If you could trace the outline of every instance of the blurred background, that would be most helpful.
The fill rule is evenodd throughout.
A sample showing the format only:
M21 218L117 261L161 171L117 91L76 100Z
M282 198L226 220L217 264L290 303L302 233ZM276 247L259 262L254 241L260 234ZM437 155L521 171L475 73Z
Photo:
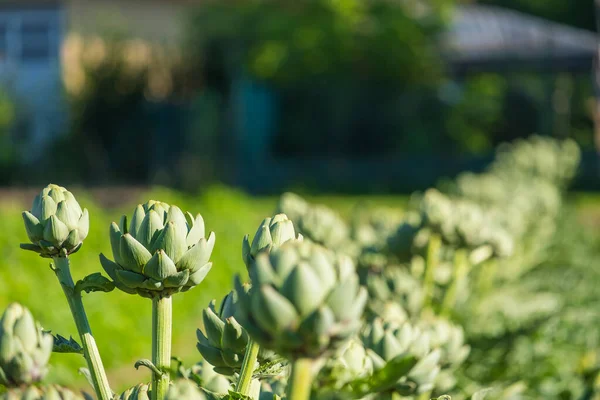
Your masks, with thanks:
M75 279L100 269L97 253L111 254L106 232L110 222L133 210L133 205L154 198L180 205L182 209L200 212L217 238L210 280L175 300L174 352L190 364L200 359L194 347L200 312L211 299L230 291L232 274L244 271L240 250L243 234L253 233L262 219L273 212L279 194L288 189L309 195L311 201L327 204L349 218L356 203L403 208L408 202L408 193L434 186L439 180L467 170L480 172L491 162L497 144L534 134L575 140L584 152L569 211L576 216L561 228L552 242L562 244L560 264L575 264L588 272L598 256L600 235L591 233L600 222L599 197L585 192L600 189L598 154L600 150L600 73L595 71L598 51L594 0L219 0L1 0L0 5L0 245L0 304L21 300L47 328L65 336L76 333L63 298L45 261L18 249L18 243L27 241L20 214L49 181L67 186L90 211L92 227L84 247L73 262ZM86 307L115 390L149 377L146 372L133 370L135 360L149 356L150 304L144 299L117 293L86 295ZM75 355L53 355L52 380L85 387L85 379L75 373L84 361ZM600 327L600 309L594 296L589 326ZM586 295L597 292L597 267ZM593 244L581 250L582 235Z
M586 154L577 185L582 188L598 188L594 126L597 110L594 87L594 59L597 48L594 0L490 0L470 1L448 0L306 0L301 2L280 0L126 0L21 0L0 2L0 186L45 184L48 180L89 185L162 185L194 192L211 182L221 182L255 193L278 193L285 189L346 192L405 192L430 186L442 175L454 175L464 169L480 170L490 161L493 148L499 143L535 133L576 139Z

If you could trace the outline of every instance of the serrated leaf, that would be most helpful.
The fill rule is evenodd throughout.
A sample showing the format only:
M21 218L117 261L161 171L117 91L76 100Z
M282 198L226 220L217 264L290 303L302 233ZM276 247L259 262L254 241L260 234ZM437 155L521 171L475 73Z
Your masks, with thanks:
M416 364L418 360L413 356L399 355L386 363L384 367L374 372L371 376L355 380L350 382L346 385L352 388L351 392L360 396L364 396L370 393L382 392L394 387L402 377L407 375Z
M75 291L78 292L85 291L86 293L95 292L108 292L113 291L115 287L114 283L102 275L98 272L87 276L77 282L75 286Z
M64 337L59 334L53 335L54 341L53 348L53 352L58 353L68 353L83 354L83 349L81 345L71 337L68 339ZM49 330L48 333L52 333Z

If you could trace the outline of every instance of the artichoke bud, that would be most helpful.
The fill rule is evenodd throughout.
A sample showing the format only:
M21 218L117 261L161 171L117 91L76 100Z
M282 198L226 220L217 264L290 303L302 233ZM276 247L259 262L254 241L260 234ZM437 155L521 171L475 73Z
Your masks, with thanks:
M12 303L5 311L0 322L0 383L9 387L23 385L27 385L41 381L46 373L48 361L52 351L54 341L52 335L42 332L40 325L35 321L28 309L17 303Z
M84 400L85 398L82 394L74 392L69 389L55 385L49 385L40 387L34 386L30 386L18 388L12 388L0 395L0 400Z
M327 360L317 377L317 381L321 387L331 387L335 389L339 389L349 382L358 379L370 376L373 372L373 363L366 349L359 340L353 338L337 351L335 356Z
M184 379L180 379L171 383L167 392L165 396L164 400L205 400L206 397L196 384L189 380Z
M354 266L348 258L339 256L312 242L291 240L268 253L261 253L250 267L250 276L252 280L252 288L247 293L237 280L236 284L237 293L243 306L239 307L237 316L250 336L265 348L291 358L302 357L316 358L341 346L358 329L367 297L366 289L360 287Z
M114 282L116 287L127 293L140 295L149 298L169 296L180 291L187 291L202 282L213 265L209 261L216 237L212 231L208 238L204 237L204 221L200 215L193 217L190 213L184 214L178 207L151 200L136 207L131 218L122 217L119 224L111 223L109 231L114 262L101 255L100 260L103 267Z
M31 244L22 244L21 248L34 251L45 257L57 257L65 250L67 255L78 251L89 231L89 217L87 209L82 210L74 196L63 187L50 184L37 195L30 211L24 211L22 214L27 234Z
M203 312L203 319L204 331L197 329L197 336L198 340L197 348L205 360L212 365L217 372L228 376L240 371L248 342L248 334L235 317L238 301L236 292L232 291L223 299L219 311L215 307L214 299ZM262 349L258 356L258 363L262 364L273 361L279 357L272 352Z
M118 400L150 400L151 396L151 386L148 384L139 384L126 390L120 395L114 399Z
M281 213L271 218L265 218L258 229L251 244L248 235L244 236L242 247L242 254L245 265L249 268L259 254L263 252L269 252L277 248L287 241L294 240L302 240L301 235L297 235L292 222L286 215Z
M416 363L407 374L399 379L393 390L403 395L417 394L432 390L440 370L440 359L441 353L439 349L431 350L430 336L407 322L402 324L390 323L378 318L365 328L362 336L363 342L372 360L375 370L384 369L388 362L398 357L412 356L416 359ZM408 387L411 393L406 393Z

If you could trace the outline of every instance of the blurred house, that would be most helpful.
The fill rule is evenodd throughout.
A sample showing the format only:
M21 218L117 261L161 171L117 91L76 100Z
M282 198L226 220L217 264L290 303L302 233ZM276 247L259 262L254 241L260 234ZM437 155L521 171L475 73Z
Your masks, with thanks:
M61 76L61 46L68 33L74 32L84 35L102 35L116 32L155 42L174 43L180 40L181 16L190 1L184 0L171 1L143 0L120 1L116 0L9 0L0 2L0 88L15 102L16 112L14 142L19 142L27 151L21 155L24 162L34 162L44 147L68 128L67 102L64 94Z
M65 118L65 104L62 96L60 76L60 49L66 25L66 12L63 5L56 1L22 1L0 1L0 85L15 102L17 117L15 123L19 125L19 133L18 141L33 144L23 156L30 160L34 159L50 138L64 128Z

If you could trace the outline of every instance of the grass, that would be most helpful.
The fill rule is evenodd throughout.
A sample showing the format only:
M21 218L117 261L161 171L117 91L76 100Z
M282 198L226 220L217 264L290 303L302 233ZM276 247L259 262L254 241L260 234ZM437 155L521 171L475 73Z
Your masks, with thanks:
M103 253L112 258L108 236L108 228L111 221L118 221L122 214L131 214L135 205L153 198L179 205L182 209L203 215L208 230L216 233L216 245L212 257L213 267L206 280L194 290L174 296L174 311L173 354L179 356L189 365L201 359L195 347L196 342L195 331L200 325L201 310L206 307L211 299L223 297L231 288L234 274L245 274L245 268L241 259L241 242L244 235L253 233L263 218L272 214L276 206L277 197L254 198L224 187L213 187L201 196L184 195L164 188L152 189L136 198L128 198L117 208L104 209L98 206L90 194L82 190L73 190L80 203L90 211L91 226L89 235L80 251L71 257L73 278L77 280L90 273L101 271L98 254ZM77 333L61 290L49 266L49 260L19 249L19 244L27 241L20 213L31 206L20 197L1 198L0 217L2 227L0 234L0 246L3 256L0 262L0 308L4 309L10 302L17 301L29 307L44 328L68 337ZM101 293L84 294L84 301L90 322L105 364L113 390L121 391L137 382L150 379L149 371L143 369L137 372L133 366L137 359L150 358L151 304L149 300L116 291L107 294ZM82 387L88 384L77 371L86 364L82 356L70 354L53 354L48 381ZM353 205L360 203L394 206L403 206L408 198L389 196L376 197L314 196L309 200L327 204L337 209L345 216L351 216Z

